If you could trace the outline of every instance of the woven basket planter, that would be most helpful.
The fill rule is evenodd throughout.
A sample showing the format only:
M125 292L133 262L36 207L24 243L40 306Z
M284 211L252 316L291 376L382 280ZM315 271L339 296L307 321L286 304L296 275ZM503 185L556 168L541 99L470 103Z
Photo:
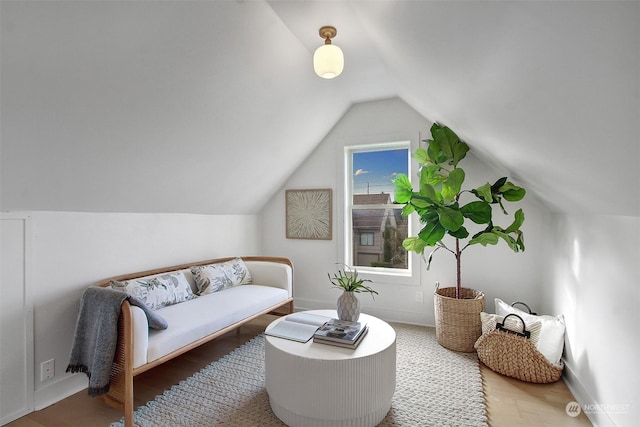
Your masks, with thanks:
M492 370L501 374L527 382L536 383L550 383L558 381L562 375L563 365L555 365L551 363L538 351L530 340L504 331L494 330L483 335L479 338L475 346L477 350L479 360Z
M485 297L483 293L469 288L461 288L462 299L456 299L456 287L447 287L445 288L436 288L434 295L434 304L437 342L447 349L463 352L475 352L474 345L482 333L480 314L485 308Z

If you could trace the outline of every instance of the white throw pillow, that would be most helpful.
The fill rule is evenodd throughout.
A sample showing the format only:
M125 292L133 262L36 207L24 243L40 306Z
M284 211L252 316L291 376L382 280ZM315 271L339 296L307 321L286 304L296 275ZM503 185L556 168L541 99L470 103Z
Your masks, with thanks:
M538 351L546 357L548 361L556 365L560 364L564 346L565 324L563 315L552 316L546 315L533 315L511 306L496 297L495 302L496 315L504 316L510 313L515 313L522 317L527 325L540 320L542 326L539 339L536 347Z
M167 306L183 302L192 299L196 297L193 293L184 273L180 272L169 273L133 279L126 281L111 281L110 284L113 289L119 290L135 296L142 300L150 309L155 310Z
M504 323L504 316L500 316L496 314L492 314L484 312L480 313L482 325L482 334L485 334L496 329L498 323ZM526 330L530 332L530 336L529 338L533 345L536 346L539 339L542 326L540 320L527 325L525 324ZM522 332L522 324L518 319L513 316L507 318L505 327L510 330L518 332Z

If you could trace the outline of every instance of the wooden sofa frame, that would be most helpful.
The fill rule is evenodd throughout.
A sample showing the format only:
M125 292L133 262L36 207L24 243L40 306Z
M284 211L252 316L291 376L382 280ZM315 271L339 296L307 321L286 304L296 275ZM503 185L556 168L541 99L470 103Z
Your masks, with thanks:
M118 337L116 350L110 376L110 391L105 395L100 397L105 403L122 411L124 415L125 427L133 427L134 397L133 381L134 377L216 338L229 332L258 317L269 313L279 315L294 313L294 301L293 295L285 301L253 315L191 343L158 359L133 369L133 329L131 307L127 300L123 300L121 312L118 323ZM109 286L111 280L123 281L145 276L181 270L194 266L212 264L231 260L237 257L226 257L169 267L122 275L102 280L96 283L96 286ZM290 266L293 273L293 265L289 259L277 257L249 256L241 258L246 261L262 261L282 263Z

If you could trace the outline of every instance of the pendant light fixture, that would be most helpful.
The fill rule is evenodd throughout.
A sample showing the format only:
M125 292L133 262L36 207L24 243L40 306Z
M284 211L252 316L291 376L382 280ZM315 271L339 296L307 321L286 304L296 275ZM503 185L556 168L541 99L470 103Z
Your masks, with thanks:
M319 34L321 38L325 39L325 44L317 48L314 54L313 63L314 61L314 69L317 75L326 79L331 79L336 77L342 73L344 66L344 58L342 50L337 46L331 44L331 39L336 36L337 30L331 26L325 26L319 29Z

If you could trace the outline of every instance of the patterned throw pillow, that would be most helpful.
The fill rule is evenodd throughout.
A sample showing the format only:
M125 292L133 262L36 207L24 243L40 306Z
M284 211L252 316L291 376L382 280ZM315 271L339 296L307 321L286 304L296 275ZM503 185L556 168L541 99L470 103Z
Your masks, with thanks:
M241 258L235 258L235 259L219 264L231 282L230 286L234 286L252 283L252 277L249 270L244 262Z
M137 297L141 300L152 310L156 310L163 307L183 302L195 298L190 286L183 272L174 272L151 277L145 277L121 282L119 281L111 281L110 284L113 289L120 290Z
M496 329L497 323L504 323L504 317L499 315L486 313L481 311L480 315L482 324L482 334L485 334ZM534 346L537 344L542 326L541 322L537 321L526 325L526 330L530 331L530 340ZM519 319L515 318L513 315L507 318L505 327L510 330L522 332L522 324Z
M241 258L237 258L225 262L201 266L192 267L191 269L198 291L198 295L205 295L235 286L239 285L252 283L252 277L246 265Z
M224 289L230 285L230 282L222 268L219 265L213 264L209 265L192 267L191 270L199 295L204 295L220 291Z

